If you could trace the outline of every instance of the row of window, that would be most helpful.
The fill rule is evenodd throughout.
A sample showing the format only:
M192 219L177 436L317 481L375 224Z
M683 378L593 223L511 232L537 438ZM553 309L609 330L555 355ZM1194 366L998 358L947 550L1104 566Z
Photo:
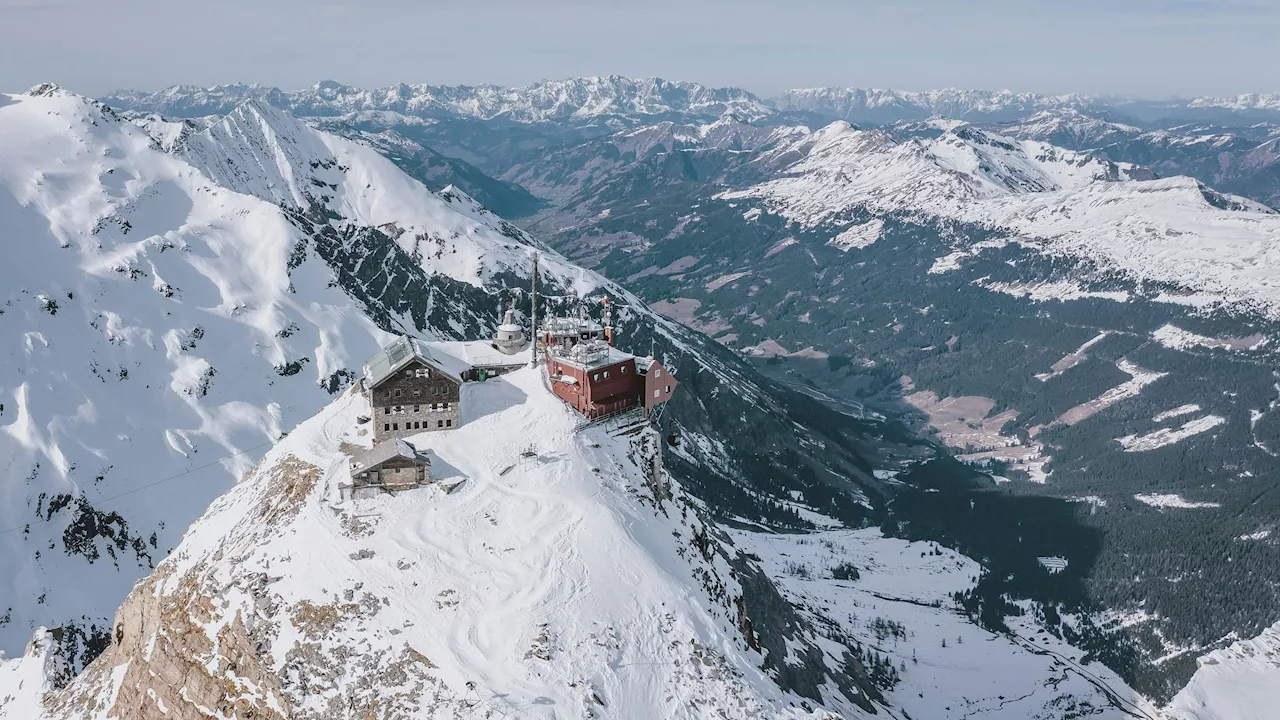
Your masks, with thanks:
M408 406L400 405L387 407L383 410L384 414L401 414L409 412ZM451 409L451 402L444 402L442 403L432 403L426 406L430 411L447 411ZM423 404L414 404L412 412L417 413L422 411Z
M404 389L395 387L394 391L390 389L386 389L382 391L382 399L399 398L404 396ZM451 395L452 388L440 386L436 386L429 389L428 395ZM421 389L412 389L412 397L421 397Z
M430 429L430 421L413 421L405 423L405 430L423 430ZM436 428L451 428L453 423L451 419L437 420ZM384 432L400 431L399 423L384 423Z
M601 373L597 373L593 374L593 381L597 382L601 380L602 378L606 379L609 377L610 371L606 370ZM619 367L620 374L625 374L628 372L628 368L625 364Z

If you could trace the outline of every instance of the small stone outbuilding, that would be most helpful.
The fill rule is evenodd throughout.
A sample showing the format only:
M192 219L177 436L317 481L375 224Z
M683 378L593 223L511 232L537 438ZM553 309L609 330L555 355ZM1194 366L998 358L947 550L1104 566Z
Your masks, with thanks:
M390 491L405 490L431 482L431 462L429 456L401 438L376 444L372 449L361 452L350 459L351 484L348 488L353 491L368 488L372 488Z

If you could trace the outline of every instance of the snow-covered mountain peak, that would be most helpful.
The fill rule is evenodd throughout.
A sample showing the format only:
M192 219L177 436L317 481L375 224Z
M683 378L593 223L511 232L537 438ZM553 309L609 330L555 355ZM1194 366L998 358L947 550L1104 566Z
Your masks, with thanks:
M69 94L58 85L54 83L45 82L36 85L29 88L25 94L32 97L53 97L62 94Z
M255 452L344 386L391 329L452 338L477 337L492 320L496 274L526 269L532 249L523 236L471 202L442 200L367 147L316 131L271 106L247 102L208 129L151 118L135 125L98 103L63 91L0 98L0 224L10 262L0 264L0 411L0 527L23 529L0 535L0 576L10 590L0 611L0 649L16 651L37 625L63 625L72 660L101 637L100 618L108 616L138 576L172 547L179 531L252 462ZM602 279L566 264L548 251L541 266L547 281L588 290ZM141 492L140 485L182 477Z
M1131 125L1109 121L1083 112L1078 107L1059 107L1041 110L1018 121L999 125L998 130L1002 134L1023 139L1035 140L1071 149L1093 149L1142 135L1143 129Z
M235 706L239 712L270 719L363 716L442 718L478 713L477 717L746 718L834 719L872 706L847 676L821 678L823 709L783 690L762 669L728 553L655 459L660 441L653 432L622 434L599 426L577 433L575 415L550 392L539 368L464 387L464 423L453 433L421 433L411 440L432 457L431 487L342 501L339 486L350 482L350 453L369 445L367 400L349 391L278 444L244 481L213 503L167 560L133 591L115 618L111 648L68 688L42 698L46 718L184 717L202 707ZM852 662L837 643L796 639L789 652L822 654L835 668Z
M935 138L901 137L887 130L858 128L839 120L788 144L784 143L761 156L764 163L800 158L783 171L786 176L810 178L806 183L816 195L796 199L815 210L815 218L838 212L846 206L837 197L858 197L881 212L930 208L952 212L971 202L1014 194L1052 192L1096 182L1130 178L1134 168L1033 141L1014 140L960 123Z
M408 176L373 148L316 129L274 106L253 98L241 102L233 111L175 147L174 151L222 186L304 213L329 213L361 226L387 229L407 252L418 255L435 254L437 270L478 286L495 273L528 265L527 239L521 232L475 203L442 198Z

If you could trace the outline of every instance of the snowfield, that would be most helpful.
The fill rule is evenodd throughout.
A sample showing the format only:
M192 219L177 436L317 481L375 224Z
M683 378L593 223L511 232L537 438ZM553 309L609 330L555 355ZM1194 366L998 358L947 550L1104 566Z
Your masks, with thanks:
M1253 639L1237 641L1228 647L1211 652L1197 659L1198 669L1187 686L1175 696L1166 710L1166 716L1172 720L1251 720L1273 717L1280 704L1280 622Z
M1152 494L1140 494L1134 495L1134 499L1144 504L1161 509L1167 508L1180 509L1195 509L1216 508L1220 507L1220 503L1189 501L1176 494L1166 494L1154 493Z
M383 262L360 243L378 227L407 269L425 274L432 286L459 293L527 262L533 250L524 236L459 192L431 193L372 150L313 130L282 112L249 102L207 129L165 127L158 119L134 126L100 104L50 86L41 86L24 95L0 95L0 238L10 261L0 265L0 535L0 581L9 589L0 605L0 650L17 655L38 625L66 626L73 646L107 634L105 623L132 585L172 548L187 525L287 429L329 402L387 336L369 317L371 308L350 295L302 217L320 217L331 251L349 254L353 275L365 259ZM491 321L487 299L483 318L443 296L427 317L390 316L386 323L444 339ZM589 290L604 280L544 252L544 274L570 289Z
M1121 706L1139 713L1137 717L1154 717L1154 709L1111 672L1097 664L1079 665L1082 653L1030 623L1014 622L1014 636L995 635L978 627L956 611L950 594L969 589L982 569L975 561L929 543L884 538L877 529L829 531L803 535L767 535L734 531L734 542L764 558L769 574L781 577L783 592L804 611L837 623L840 629L886 657L903 678L887 699L907 717L922 720L944 720L961 717L1018 720L1035 717L1056 718L1073 711L1101 718L1131 717L1106 695L1114 692ZM859 569L856 581L832 577L844 562Z
M782 162L785 169L781 176L747 189L722 193L723 200L759 198L768 210L807 227L818 227L857 207L875 214L896 213L926 221L949 219L982 225L1045 254L1085 257L1134 279L1173 283L1195 294L1200 304L1216 302L1252 308L1280 318L1280 216L1256 202L1219 193L1188 177L1153 179L1147 170L1122 163L1118 164L1032 140L1017 140L959 124L936 139L903 138L881 130L861 130L839 121L765 154L760 162ZM951 270L968 249L959 247L956 254L939 259L931 272Z
M1130 435L1115 439L1126 452L1136 452L1149 451L1174 444L1186 438L1208 431L1225 423L1225 418L1214 415L1207 415L1186 422L1179 428L1164 428L1142 435Z
M259 718L361 717L377 708L380 717L663 718L831 718L837 716L778 689L744 640L731 599L740 593L721 554L699 552L697 538L707 530L677 485L651 463L660 442L653 431L626 434L604 424L576 433L577 416L546 389L541 367L464 387L463 424L455 431L418 434L409 440L431 455L434 486L342 502L338 486L350 481L349 454L370 444L366 399L353 389L288 435L243 482L214 503L157 571L135 589L117 616L117 642L69 687L43 700L44 718L191 717L199 707L236 707ZM27 696L37 691L38 656L0 664L0 678L27 678ZM0 686L2 718L34 720L12 684ZM830 685L826 702L844 717L862 716Z

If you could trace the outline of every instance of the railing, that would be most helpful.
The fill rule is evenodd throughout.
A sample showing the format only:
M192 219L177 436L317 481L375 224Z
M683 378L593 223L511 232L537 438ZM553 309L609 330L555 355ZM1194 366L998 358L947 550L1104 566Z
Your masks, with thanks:
M624 416L631 414L635 415L638 420L643 418L642 408L636 406L632 406L593 417L589 417L579 422L575 428L575 432L580 431L589 426L598 425L608 421L619 419Z

